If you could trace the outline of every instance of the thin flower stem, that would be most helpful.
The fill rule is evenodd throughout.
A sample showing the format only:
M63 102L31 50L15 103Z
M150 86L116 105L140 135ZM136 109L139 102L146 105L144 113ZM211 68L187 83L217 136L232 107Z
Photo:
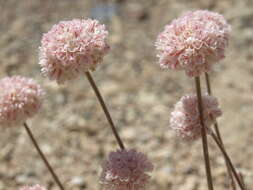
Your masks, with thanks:
M205 162L206 173L208 185L208 189L211 190L213 190L213 184L211 170L209 156L207 140L206 129L205 127L203 115L202 100L201 90L200 79L199 77L195 77L195 81L196 91L198 99L198 105L200 121L202 127L201 130L202 141L203 151Z
M233 165L230 158L227 153L223 146L221 144L217 136L211 131L211 135L213 138L215 142L218 146L224 156L228 162L229 165L234 175L237 182L240 187L241 190L245 190L244 186L241 181L240 178Z
M228 175L230 179L231 186L233 190L236 190L236 186L232 173L231 169L228 163L228 162L224 156L224 158L226 163L226 167L227 169ZM222 139L221 136L219 129L219 127L217 121L215 121L214 126L215 132L220 142L224 149L225 149L225 147ZM212 95L211 85L208 73L205 73L205 79L206 83L207 91L209 95Z
M101 95L101 94L98 89L90 73L88 72L86 72L86 76L95 93L98 100L99 101L102 108L108 121L110 125L114 135L118 143L118 144L122 150L125 149L123 142L120 137L117 131L112 119L105 103Z
M239 175L244 188L246 190L246 187L243 174L240 172L239 171Z
M61 190L64 190L64 187L60 181L58 177L55 173L53 169L49 163L46 157L43 153L38 144L36 140L28 126L27 123L24 123L24 128L25 126L26 131L35 147L41 158L44 162L51 174L57 184Z
M207 89L207 91L209 95L212 95L211 84L210 86L210 81L208 73L205 73L205 78Z

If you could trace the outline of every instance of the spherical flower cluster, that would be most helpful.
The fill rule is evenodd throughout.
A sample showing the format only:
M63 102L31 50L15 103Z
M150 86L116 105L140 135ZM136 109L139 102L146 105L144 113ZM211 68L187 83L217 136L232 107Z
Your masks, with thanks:
M35 185L30 187L27 186L20 189L21 190L45 190L47 189L39 185Z
M101 177L101 182L104 186L105 189L110 190L144 190L149 181L150 177L147 173L153 171L153 165L144 154L131 149L132 150L119 150L115 152L111 152L108 159L104 163L102 167L103 169Z
M27 118L31 117L37 113L41 106L44 92L40 86L32 79L19 76L14 76L12 77L7 77L0 80L0 126L11 126L20 124L24 122Z
M159 64L163 68L168 68L176 70L185 70L186 74L190 77L194 77L198 76L202 73L211 71L212 65L216 63L225 57L224 53L227 46L230 33L230 27L222 15L212 12L204 10L197 10L199 11L188 12L179 18L172 21L171 25L167 25L162 33L160 33L155 44L158 51Z
M199 116L198 103L197 96L195 95L186 95L181 98L179 102L176 103L174 110L171 114L170 125L170 127L176 131L177 135L186 140L193 140L198 139L201 135L201 125ZM207 95L203 95L202 97L203 107L203 111L204 123L207 130L207 133L210 128L210 126L214 123L216 118L222 115L222 112L220 108L217 100L215 97Z
M106 43L106 39L108 35L104 25L99 24L97 20L93 20L89 19L85 20L76 19L69 21L62 21L52 27L50 31L44 34L42 38L39 56L39 64L41 65L43 74L53 80L57 80L58 83L62 83L68 80L78 77L78 75L91 70L95 70L97 65L102 62L104 55L108 52L109 48L108 44Z

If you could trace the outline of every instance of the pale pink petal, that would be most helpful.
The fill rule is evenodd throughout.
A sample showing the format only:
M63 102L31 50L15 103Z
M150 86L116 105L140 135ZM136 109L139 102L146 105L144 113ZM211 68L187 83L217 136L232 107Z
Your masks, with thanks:
M83 74L88 71L95 70L98 64L102 62L103 58L107 53L109 49L106 39L108 35L104 25L99 24L97 20L86 19L76 19L69 21L62 21L52 27L50 31L44 34L42 38L41 43L39 55L39 63L42 68L41 70L44 75L49 77L50 79L55 80L60 83L76 78L81 74Z
M174 130L175 130L178 136L186 140L194 140L199 138L201 134L201 126L199 117L198 104L197 96L195 95L186 95L181 98L179 102L177 102L173 111L171 114L170 123L170 127ZM214 122L214 120L212 120L222 115L222 112L220 108L217 100L215 97L207 95L203 95L202 97L203 107L203 113L205 126L207 129L207 131Z
M173 20L170 25L167 25L162 33L160 33L155 44L158 51L159 64L162 68L166 68L180 70L184 70L189 77L193 77L198 76L202 73L211 71L212 65L218 62L225 57L224 53L227 46L230 33L230 27L222 15L212 12L204 10L197 10L199 11L188 12L182 16L177 19Z
M43 96L44 96L44 92L40 86L32 79L19 76L15 76L11 77L7 77L0 80L0 126L12 126L20 124L25 121L29 118L34 116L39 110L42 104Z
M106 190L144 190L149 181L150 177L147 173L153 171L153 165L144 154L135 150L131 149L132 150L119 150L115 152L110 152L108 159L104 163L102 167L103 169L100 180Z

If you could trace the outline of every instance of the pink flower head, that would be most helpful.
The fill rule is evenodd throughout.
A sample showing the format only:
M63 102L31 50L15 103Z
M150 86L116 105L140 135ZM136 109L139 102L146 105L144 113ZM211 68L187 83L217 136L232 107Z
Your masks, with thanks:
M102 167L103 169L101 177L101 182L107 190L144 190L146 186L149 181L150 177L147 173L153 171L153 165L144 154L131 149L132 150L119 150L115 152L111 152L108 159L104 163Z
M47 189L39 185L35 185L30 187L27 186L20 189L21 190L45 190Z
M168 68L178 70L185 70L187 76L192 77L198 76L204 72L210 72L212 64L216 63L225 57L224 53L227 46L230 32L230 27L222 15L212 12L204 10L197 10L199 11L188 12L179 18L172 21L171 25L167 25L162 33L160 33L155 44L158 51L159 64L163 68Z
M50 78L50 79L57 80L58 83L62 83L68 80L72 79L77 78L78 74L81 74L90 70L94 70L98 64L102 62L103 58L108 51L109 47L106 42L106 40L108 33L105 29L104 25L99 24L97 20L93 20L89 19L85 20L75 19L70 21L62 21L52 27L50 31L44 34L42 38L39 57L39 63L42 68L42 73Z
M194 140L199 138L201 134L201 126L199 117L198 104L197 96L195 95L186 95L181 98L179 102L176 103L174 110L171 114L170 125L170 127L176 131L177 135L181 137L186 140ZM207 130L207 133L211 125L215 122L214 120L218 117L222 115L222 111L219 107L217 99L215 97L207 95L203 95L202 97L203 107L203 113L205 126Z
M32 79L19 76L15 76L11 77L7 77L0 80L0 125L7 126L11 126L20 124L24 122L27 118L31 117L37 113L41 106L44 92L38 84Z

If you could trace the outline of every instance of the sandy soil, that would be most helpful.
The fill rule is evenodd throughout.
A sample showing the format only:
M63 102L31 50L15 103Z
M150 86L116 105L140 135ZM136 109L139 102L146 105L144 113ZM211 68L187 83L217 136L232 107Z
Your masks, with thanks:
M109 18L93 9L98 5L99 1L83 0L17 0L0 1L0 50L0 77L17 74L32 77L41 83L48 93L42 111L33 119L28 122L40 145L68 189L76 190L87 189L91 190L100 189L98 182L101 162L109 152L118 148L94 94L84 76L74 82L61 86L41 76L38 61L38 48L42 34L50 29L53 24L61 20L68 20L74 18L86 18L90 16L103 17L110 33L110 39L111 51L99 69L92 74L103 94L121 135L127 147L141 150L146 153L155 165L155 170L152 174L152 181L148 189L173 190L207 190L201 145L200 141L192 143L185 143L176 138L174 133L169 129L169 115L175 102L183 95L193 91L193 80L186 78L183 72L162 71L157 64L156 54L154 44L156 37L166 24L187 10L202 9L209 9L222 13L232 26L233 30L225 60L216 65L215 70L211 75L214 94L219 98L224 113L219 122L224 141L228 151L237 167L243 174L249 190L253 188L253 151L251 146L253 142L252 118L253 104L253 68L252 64L253 34L253 0L198 0L194 1L182 0L141 0L109 1L118 6L118 10L110 13L115 15ZM40 183L52 190L57 189L50 175L34 149L24 129L20 128L1 129L0 136L0 190L15 190L26 184ZM210 138L210 148L214 181L216 190L229 189L226 177L226 170L222 156Z

